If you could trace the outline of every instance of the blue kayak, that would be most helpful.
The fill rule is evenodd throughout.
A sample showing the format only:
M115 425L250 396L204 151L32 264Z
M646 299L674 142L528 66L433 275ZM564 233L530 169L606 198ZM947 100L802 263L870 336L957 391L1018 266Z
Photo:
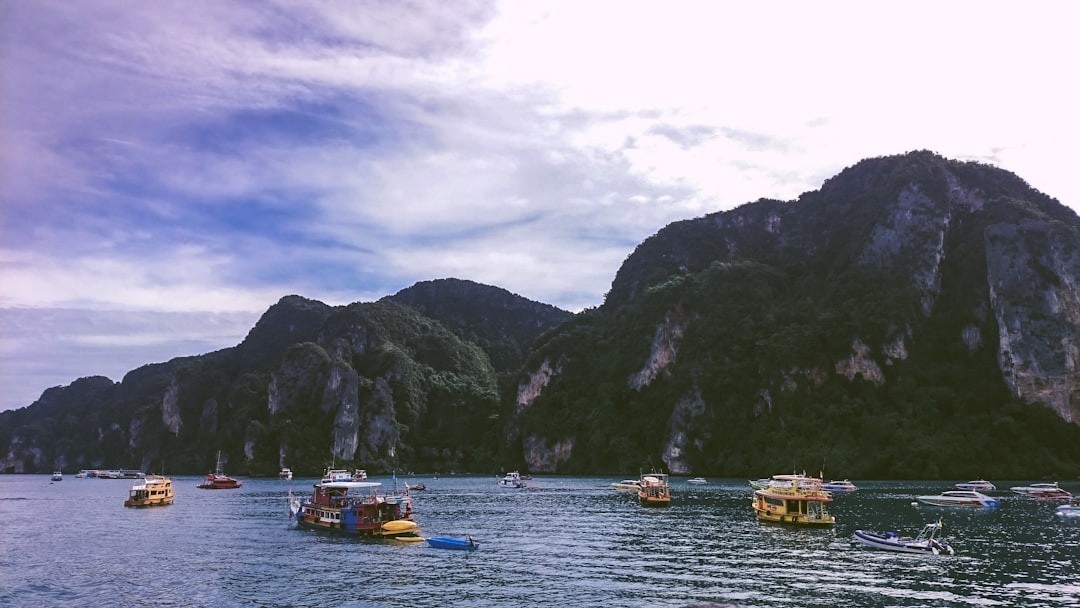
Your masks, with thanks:
M470 535L464 539L444 537L432 537L426 539L430 546L442 549L465 550L476 550L479 546L479 542L475 541Z

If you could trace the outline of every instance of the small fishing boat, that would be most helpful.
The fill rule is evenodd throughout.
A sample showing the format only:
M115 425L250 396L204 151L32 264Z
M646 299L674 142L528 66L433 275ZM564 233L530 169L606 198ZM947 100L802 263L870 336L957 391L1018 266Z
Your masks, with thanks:
M1028 486L1017 486L1010 488L1012 492L1038 499L1061 500L1071 500L1072 494L1065 490L1060 488L1056 482L1051 483L1035 483Z
M639 504L646 507L665 507L670 506L671 500L671 493L668 475L664 473L650 473L641 477L638 493Z
M612 488L617 491L632 492L637 493L640 489L640 480L636 479L626 479L619 482L612 483Z
M292 480L293 476L293 472L288 468L282 468L279 473L279 480Z
M945 491L938 495L926 495L917 497L918 503L939 507L984 508L988 509L1000 506L1000 501L976 491Z
M321 530L363 537L386 538L417 536L420 530L418 524L413 521L413 512L411 499L407 491L403 493L380 491L381 482L361 481L345 482L320 482L313 485L312 495L308 499L290 498L290 513L300 529Z
M170 478L154 475L147 475L142 479L135 482L129 492L129 497L124 502L124 507L147 507L172 505L174 498L174 491Z
M826 505L833 500L830 494L821 488L821 479L795 475L791 476L775 476L768 487L755 490L752 505L758 520L766 522L792 524L802 526L827 526L835 524L835 518L827 512Z
M687 483L695 485L705 485L708 483L706 479L702 477L693 477L695 478L687 479Z
M941 555L954 555L954 549L940 537L942 524L938 522L925 524L919 534L915 538L903 536L891 531L883 533L861 530L856 530L853 535L853 540L872 548L896 552Z
M243 482L224 474L221 455L221 451L218 451L217 458L217 462L215 472L208 474L202 483L195 486L200 489L237 489L243 486Z
M519 488L524 488L528 486L518 471L513 471L506 473L498 482L499 487Z
M429 545L435 548L457 550L476 550L479 546L479 542L475 541L471 536L467 536L463 539L447 537L432 537L426 539Z
M985 480L980 479L967 482L954 484L957 490L967 490L983 492L990 491L996 491L997 489L994 484Z
M826 491L836 493L840 493L853 492L857 490L857 487L853 483L846 479L841 481L830 481L822 484L821 488Z

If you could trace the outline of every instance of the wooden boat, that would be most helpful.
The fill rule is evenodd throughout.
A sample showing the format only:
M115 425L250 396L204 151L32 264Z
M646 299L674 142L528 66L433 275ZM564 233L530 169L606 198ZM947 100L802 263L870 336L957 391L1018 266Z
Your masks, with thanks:
M393 492L387 493L379 491L380 482L360 481L344 482L320 482L313 485L312 495L306 501L294 497L290 502L290 512L300 528L327 531L364 537L387 538L417 536L421 529L413 520L412 502L407 490L400 494Z
M976 491L947 491L937 495L926 495L917 497L917 502L931 506L944 507L987 508L995 508L1000 506L1000 501Z
M670 506L671 500L671 493L668 475L663 473L650 473L641 477L638 493L639 504L646 507L665 507Z
M1071 500L1072 494L1065 490L1060 488L1056 482L1051 483L1035 483L1028 486L1017 486L1010 488L1012 492L1034 498L1054 500Z
M243 486L243 482L224 474L222 464L221 454L219 450L217 457L216 471L208 474L202 483L195 486L200 489L237 489Z
M153 475L148 475L134 483L129 492L129 498L124 501L124 507L147 507L172 505L174 498L174 492L171 479L165 477Z
M902 536L892 531L883 533L861 530L856 530L853 535L853 540L859 543L872 548L896 552L941 555L954 555L954 550L950 545L940 538L941 523L939 522L925 524L920 532L915 538Z
M774 476L774 480L780 479L781 483L771 484L766 488L754 490L752 506L758 519L765 522L793 524L803 526L827 526L835 524L835 518L827 512L825 505L833 500L830 494L821 488L820 479L801 476Z
M476 550L479 546L479 542L475 541L471 536L467 536L465 539L461 539L448 537L432 537L426 539L429 545L435 548L457 550Z
M958 490L967 490L983 492L990 491L996 491L996 486L992 483L985 480L979 479L955 484L955 488Z

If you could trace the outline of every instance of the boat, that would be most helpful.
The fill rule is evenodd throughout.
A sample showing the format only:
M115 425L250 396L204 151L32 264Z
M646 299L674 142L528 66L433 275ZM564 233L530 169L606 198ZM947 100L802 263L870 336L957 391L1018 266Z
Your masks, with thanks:
M771 480L770 478L761 478L749 481L749 485L755 490L762 489L769 487Z
M51 478L52 481L62 481L63 477L62 472L58 470L59 471L54 471Z
M288 468L282 468L279 473L279 480L291 480L293 477L293 472Z
M1063 518L1080 518L1080 499L1075 498L1068 504L1057 507L1056 511L1056 515Z
M640 479L627 479L619 482L612 483L612 488L617 491L634 492L638 492L640 488Z
M290 501L290 512L300 529L321 530L356 536L375 538L392 538L418 535L420 527L413 519L412 502L407 490L403 493L386 493L379 490L382 483L367 481L331 482L319 482L314 484L311 496L305 500L293 497Z
M1054 500L1071 500L1072 494L1058 486L1057 482L1052 483L1035 483L1028 486L1016 486L1009 488L1012 492L1034 498Z
M447 537L432 537L426 539L429 545L435 548L457 550L476 550L479 546L479 542L475 541L471 536L467 536L463 539Z
M196 487L202 489L237 489L243 486L243 482L224 474L220 450L218 453L216 468L215 472L208 474L202 483L198 484Z
M349 482L354 481L352 473L347 470L330 468L328 467L324 473L321 481L324 483L341 482Z
M754 490L752 506L759 521L792 524L802 526L829 526L835 524L835 518L827 512L826 505L833 500L830 494L821 487L820 479L803 476L786 476L774 476L770 486Z
M507 472L498 482L499 487L525 488L526 484L518 471Z
M997 489L994 484L985 480L979 479L961 483L954 484L957 490L970 490L982 492L991 491L996 491Z
M172 505L174 498L174 491L170 478L154 475L147 475L134 483L129 492L129 497L124 502L124 507L147 507Z
M939 522L925 524L919 534L915 537L900 536L897 532L892 531L881 533L863 530L856 530L853 535L853 540L871 548L904 553L915 553L939 555L955 555L955 550L939 536L943 525Z
M646 507L666 507L670 505L671 501L671 494L668 475L664 473L654 473L656 472L641 476L638 494L639 504Z
M838 493L853 492L857 490L857 486L845 478L843 481L831 481L821 484L821 488L826 491L834 493Z
M408 484L408 482L405 482L406 489L409 491L421 491L426 490L426 485L422 483L418 484Z
M706 479L702 477L697 477L693 478L687 479L687 483L695 485L704 485L708 483Z
M352 475L352 481L364 481L368 479L368 476L365 469L355 469Z
M1000 501L976 491L958 491L945 491L938 495L926 495L917 497L917 501L927 505L941 507L994 508L1000 506Z

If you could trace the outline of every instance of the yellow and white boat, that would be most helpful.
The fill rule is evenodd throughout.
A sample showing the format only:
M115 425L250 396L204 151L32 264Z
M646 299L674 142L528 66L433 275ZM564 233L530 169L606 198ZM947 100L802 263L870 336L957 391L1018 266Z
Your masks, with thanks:
M136 481L130 490L129 498L124 501L124 507L139 507L164 506L172 504L174 499L174 493L171 478L154 475L147 475L142 479Z
M833 500L830 494L821 488L821 479L799 476L783 476L781 483L771 484L767 487L755 490L753 496L753 508L758 519L765 522L786 523L804 526L828 526L835 524L835 518L826 511L826 504Z
M639 502L642 506L651 507L666 507L670 505L671 501L671 494L668 475L663 473L650 473L641 477L638 493Z

